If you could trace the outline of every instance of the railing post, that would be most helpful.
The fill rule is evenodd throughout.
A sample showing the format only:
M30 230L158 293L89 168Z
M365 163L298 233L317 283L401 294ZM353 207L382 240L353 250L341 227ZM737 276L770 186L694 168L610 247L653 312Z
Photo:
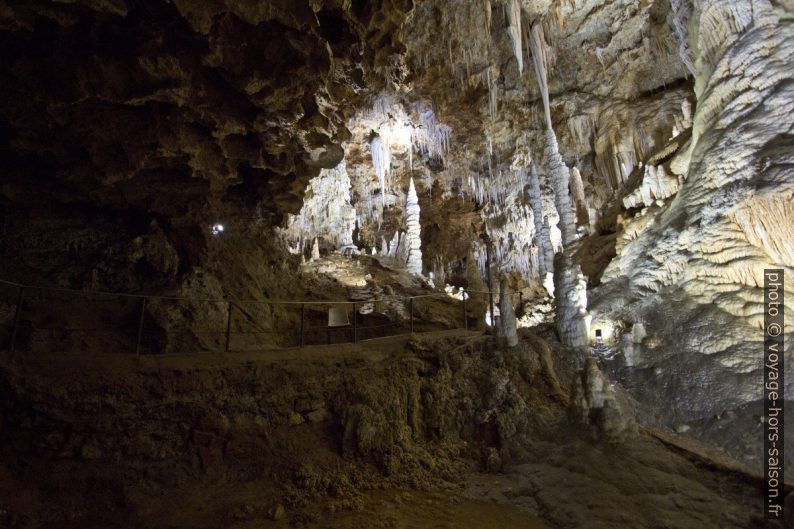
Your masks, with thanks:
M464 289L462 292L463 320L464 320L464 330L468 330L467 306L467 295Z
M305 304L301 303L301 309L300 332L300 347L303 348L304 346L304 336L305 314Z
M140 348L142 336L142 332L144 323L144 317L146 305L146 299L144 296L141 300L141 304L138 325L136 340L135 353L136 355L140 355Z
M230 345L230 332L232 316L233 305L231 301L228 302L227 319L226 331L225 340L225 351L229 353Z
M410 323L410 332L413 333L414 331L414 316L413 318L414 310L414 299L412 296L409 300Z
M356 302L353 302L353 312L352 316L353 320L353 342L357 344L357 317L356 319L357 309L356 311L357 306Z
M17 301L12 332L10 339L9 349L12 353L15 349L15 342L22 310L22 306L24 298L24 287L20 286Z

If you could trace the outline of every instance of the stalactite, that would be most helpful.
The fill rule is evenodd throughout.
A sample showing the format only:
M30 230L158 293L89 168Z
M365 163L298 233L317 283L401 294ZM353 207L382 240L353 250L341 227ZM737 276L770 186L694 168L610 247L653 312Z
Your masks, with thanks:
M406 226L407 250L408 254L407 259L407 268L410 273L417 275L422 275L422 269L421 236L420 217L420 209L413 179L411 177L410 182L406 205Z
M372 161L379 183L381 189L382 207L384 210L386 206L386 178L390 169L391 161L391 154L388 143L388 139L381 138L381 135L377 135L370 141L370 146Z
M523 73L523 65L521 21L521 7L518 0L510 0L507 11L509 24L508 25L508 31L513 47L513 51L518 64L519 74Z
M547 45L544 38L542 26L537 21L532 25L530 33L529 44L532 54L534 70L541 94L543 102L546 121L548 129L552 129L549 100L547 79L548 59Z
M577 228L581 227L585 227L589 228L590 224L589 210L581 175L577 167L572 167L571 170L570 188L574 203L576 214L576 222Z

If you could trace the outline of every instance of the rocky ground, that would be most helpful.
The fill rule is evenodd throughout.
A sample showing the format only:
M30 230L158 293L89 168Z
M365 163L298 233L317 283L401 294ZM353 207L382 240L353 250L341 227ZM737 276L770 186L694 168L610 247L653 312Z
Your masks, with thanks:
M0 361L0 395L2 399L0 519L8 527L193 527L384 527L542 527L731 528L762 527L759 481L706 455L676 447L635 425L630 398L611 386L592 361L585 370L576 370L581 360L540 335L524 332L518 348L501 350L494 337L456 330L339 345L251 353L147 356L63 354L3 355Z

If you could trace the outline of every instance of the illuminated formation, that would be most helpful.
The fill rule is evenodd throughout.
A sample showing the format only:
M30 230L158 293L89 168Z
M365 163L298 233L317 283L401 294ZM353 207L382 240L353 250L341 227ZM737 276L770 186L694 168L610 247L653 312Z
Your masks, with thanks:
M407 197L406 208L406 222L407 268L410 273L417 275L422 275L422 258L421 245L420 222L420 209L413 179L411 178Z

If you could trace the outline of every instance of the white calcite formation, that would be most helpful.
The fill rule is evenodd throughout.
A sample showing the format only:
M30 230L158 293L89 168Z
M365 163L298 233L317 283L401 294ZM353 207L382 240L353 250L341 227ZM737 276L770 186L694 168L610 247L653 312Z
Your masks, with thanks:
M318 238L314 238L313 241L311 253L311 262L313 262L321 258L320 257Z
M571 178L569 169L562 160L556 138L553 129L547 129L546 136L545 154L554 191L555 203L559 218L558 227L561 233L563 248L576 240L576 220L575 213L569 193L569 187Z
M555 316L555 323L562 342L568 345L578 347L585 346L588 340L587 313L587 288L586 280L579 265L573 262L569 252L562 252L555 256L554 279L557 308Z
M570 189L576 213L576 218L577 228L581 227L585 227L589 228L591 223L590 218L588 202L586 198L581 173L576 167L572 167L570 173Z
M304 198L303 206L299 214L289 216L287 226L283 233L289 245L297 248L302 252L314 238L318 238L341 250L354 250L353 233L356 223L356 211L351 202L351 184L344 159L334 169L322 169L320 174L309 182Z
M391 154L388 137L384 139L379 135L375 135L370 143L370 149L372 162L378 181L381 192L381 196L382 208L385 209L386 203L387 176L390 171L391 163Z
M576 228L575 215L568 192L570 183L570 171L562 160L554 131L552 127L548 100L547 67L547 51L542 29L536 22L531 29L530 45L532 52L533 62L539 86L543 95L544 109L547 125L545 140L545 154L554 190L556 208L559 216L559 227L562 239L563 251L555 260L554 275L554 289L557 300L557 312L555 318L555 323L562 342L568 345L577 347L587 345L586 305L586 283L578 265L574 266L568 246L576 239Z
M646 165L644 169L644 175L640 186L630 194L623 198L623 204L626 209L638 207L650 206L658 200L665 199L675 194L679 189L681 182L678 176L667 173L663 165L658 166Z
M452 129L446 124L439 121L430 103L426 101L409 103L390 95L376 97L371 107L361 111L350 119L348 126L355 137L365 139L373 169L361 164L350 171L356 209L361 225L365 227L376 226L373 231L377 233L390 208L400 206L404 197L402 189L406 174L410 175L414 168L414 156L441 161L451 148ZM428 175L428 188L432 188L432 175ZM383 234L378 234L370 243L375 244Z
M536 167L533 162L530 167L529 188L529 201L532 208L535 231L535 245L537 249L538 270L541 281L550 296L554 296L553 269L554 252L550 238L548 224L543 217L542 206L542 199L540 185Z
M794 207L794 160L791 137L791 117L794 113L794 24L790 16L783 16L781 4L767 1L739 1L697 0L692 5L688 36L694 56L696 106L689 145L675 159L685 177L675 197L655 212L644 230L626 244L606 269L592 310L612 314L615 320L641 315L649 332L661 341L654 360L667 368L664 381L649 380L638 389L638 396L651 403L673 383L677 389L675 406L663 410L670 422L705 418L759 399L758 373L762 366L764 269L777 268L787 271L781 286L789 298L794 294ZM794 339L794 312L786 311L787 343ZM786 392L794 395L794 376L786 379ZM789 348L786 362L794 362ZM748 423L735 428L751 428Z
M421 229L420 224L420 209L413 179L410 182L406 205L406 224L407 258L406 268L411 274L422 275Z
M641 160L647 160L665 146L671 137L691 127L691 110L690 106L691 90L681 88L669 90L645 101L640 105L624 101L616 101L603 105L595 121L593 148L594 152L593 165L596 180L601 193L622 189Z

